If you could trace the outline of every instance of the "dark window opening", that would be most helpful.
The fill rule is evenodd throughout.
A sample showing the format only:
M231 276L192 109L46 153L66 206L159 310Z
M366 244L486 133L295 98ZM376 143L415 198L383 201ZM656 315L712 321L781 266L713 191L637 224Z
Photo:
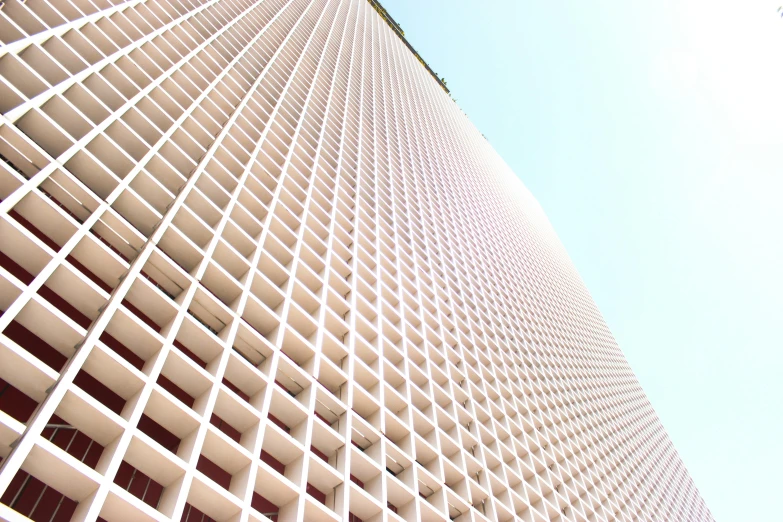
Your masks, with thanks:
M113 482L147 504L156 509L162 495L163 490L163 486L158 483L138 469L123 461L120 466Z
M162 374L160 374L157 381L160 386L186 405L191 409L195 400L195 399Z
M307 483L306 488L306 492L311 496L322 504L326 505L326 494L322 492L317 488L309 483Z
M186 355L198 365L206 370L206 365L207 363L200 358L178 341L174 339L173 344L174 346L181 351Z
M156 422L145 414L142 414L137 428L165 448L175 454L181 441L178 437Z
M34 276L28 272L4 253L0 252L0 265L12 275L18 279L24 284L28 285L34 280Z
M100 340L108 347L137 369L142 370L145 361L134 352L105 332L100 336Z
M291 429L282 421L270 413L268 415L268 419L270 420L281 429L287 433L290 433Z
M80 271L89 279L106 292L110 294L112 290L112 288L96 275L79 262L73 256L69 254L66 258L76 269Z
M105 448L85 434L53 414L47 426L42 430L42 436L64 451L94 470Z
M283 463L278 460L268 452L262 450L260 454L260 459L265 463L271 467L276 471L282 475L285 475L285 471L286 467Z
M64 366L67 361L66 357L50 345L38 337L15 320L12 320L3 332L11 340L54 370L59 372Z
M327 455L321 451L316 447L311 445L311 451L317 456L323 460L323 461L328 462L329 459Z
M35 236L42 242L55 252L59 252L60 248L56 243L30 222L19 214L19 213L12 209L7 214L11 216L21 225Z
M352 474L350 474L350 480L362 489L364 489L364 482L362 481L357 477Z
M126 402L123 398L82 369L74 379L74 383L99 402L115 413L119 415L124 407Z
M0 411L2 411L19 422L26 423L37 407L38 403L15 387L0 378Z
M236 442L240 444L241 433L236 429L213 412L210 422L230 438Z
M202 454L198 460L196 468L209 478L227 490L229 489L231 479L231 475L214 462L207 458Z
M161 327L145 314L126 299L123 299L122 304L124 306L132 313L143 322L153 330L159 334Z
M261 495L255 492L253 492L251 503L251 507L274 522L278 521L279 507Z
M181 522L215 522L215 521L199 510L191 505L188 502L185 506L181 520Z
M248 402L250 401L250 397L242 391L235 385L224 376L222 383L225 385L233 392L245 401Z
M6 505L35 522L69 522L77 506L77 502L67 497L26 472L19 470L0 499L0 503Z

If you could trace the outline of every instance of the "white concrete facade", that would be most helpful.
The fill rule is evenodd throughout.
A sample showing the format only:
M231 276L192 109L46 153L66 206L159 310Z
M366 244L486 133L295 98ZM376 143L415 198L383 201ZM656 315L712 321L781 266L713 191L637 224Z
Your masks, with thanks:
M0 16L0 333L0 519L142 521L485 521L712 520L708 510L554 232L536 202L411 51L367 0L5 0Z

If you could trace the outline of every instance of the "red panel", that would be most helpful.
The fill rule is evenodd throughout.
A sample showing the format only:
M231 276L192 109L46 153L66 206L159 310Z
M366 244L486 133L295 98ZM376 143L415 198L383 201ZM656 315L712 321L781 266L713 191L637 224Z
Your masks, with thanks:
M319 450L314 446L311 445L311 451L325 462L328 462L328 456L324 453Z
M131 312L135 315L143 322L156 332L160 332L161 327L127 300L128 299L123 299L122 304Z
M60 250L60 246L58 245L41 231L31 223L14 210L11 210L8 214L18 221L21 225L29 231L42 242L51 248L54 252L58 252Z
M164 389L170 393L189 407L192 408L195 399L189 395L175 384L163 375L161 374L158 378L157 383Z
M21 423L26 423L35 409L38 403L4 380L0 379L0 411L4 412Z
M181 441L178 437L143 413L138 424L139 430L143 432L162 446L175 454Z
M57 416L52 416L48 424L58 425L58 428L49 427L42 430L42 436L72 456L86 465L94 469L97 464L104 449L104 447L90 438L85 434L75 429L59 427L69 425Z
M115 477L114 483L121 487L154 508L156 508L163 491L163 486L158 483L139 470L130 465L125 460L121 464Z
M120 396L107 387L84 370L81 370L74 379L74 383L98 401L111 410L119 415L124 407L126 401Z
M106 346L110 348L123 358L130 364L141 371L144 364L144 360L109 334L105 332L100 337L100 339Z
M306 488L306 492L314 498L320 502L325 505L326 501L326 494L322 492L314 486L307 482Z
M174 340L172 344L195 362L195 363L203 368L206 368L206 363L200 358L178 341Z
M275 424L287 433L290 433L290 428L284 423L279 419L270 413L269 412L268 417L274 424Z
M260 459L276 471L282 475L286 474L285 473L286 466L266 451L262 450L260 454Z
M0 503L8 505L18 512L34 521L68 522L77 506L76 502L50 487L34 477L29 475L23 471L19 471L10 484L6 491L0 499Z
M65 356L42 340L19 323L13 320L2 333L44 363L56 371L60 371L68 360Z
M225 377L224 377L222 382L232 391L240 397L247 402L249 402L250 398L248 395L243 392L236 386L232 383Z
M254 491L251 502L251 507L255 509L259 512L263 514L270 513L279 513L279 507L264 497L255 492ZM270 515L265 515L268 517Z
M350 480L362 489L364 489L364 482L362 481L352 474L350 476Z
M196 467L198 470L224 488L228 490L231 480L231 475L216 464L201 454Z
M10 258L0 251L0 265L11 274L25 284L29 285L34 280L34 276L28 272Z
M98 286L106 292L110 294L112 290L112 288L96 275L79 262L73 256L69 254L65 259L72 264L75 268L81 272L88 278Z
M207 516L202 512L188 503L186 504L181 518L181 522L215 522L214 520Z
M230 438L239 443L241 437L241 433L228 423L215 414L213 412L210 422L224 433Z
M89 327L92 321L55 292L46 286L42 286L38 291L38 295L44 298L52 304L56 308L80 326L85 329Z

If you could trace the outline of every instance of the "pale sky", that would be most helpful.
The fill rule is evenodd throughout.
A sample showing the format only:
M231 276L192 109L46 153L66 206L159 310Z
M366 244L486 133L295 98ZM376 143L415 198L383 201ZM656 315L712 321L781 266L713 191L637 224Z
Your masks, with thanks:
M655 2L551 0L382 0L385 7L406 31L406 36L435 71L444 76L458 103L540 202L582 276L716 519L721 522L782 520L783 479L783 249L783 19L777 11L783 0L659 0Z

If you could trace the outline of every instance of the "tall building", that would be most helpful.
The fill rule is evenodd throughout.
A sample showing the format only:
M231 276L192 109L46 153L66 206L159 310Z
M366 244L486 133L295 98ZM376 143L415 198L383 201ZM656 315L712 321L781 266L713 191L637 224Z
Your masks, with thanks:
M0 309L0 519L47 521L419 521L685 521L712 520L707 508L539 205L461 111L380 4L356 0L5 0L0 11Z

